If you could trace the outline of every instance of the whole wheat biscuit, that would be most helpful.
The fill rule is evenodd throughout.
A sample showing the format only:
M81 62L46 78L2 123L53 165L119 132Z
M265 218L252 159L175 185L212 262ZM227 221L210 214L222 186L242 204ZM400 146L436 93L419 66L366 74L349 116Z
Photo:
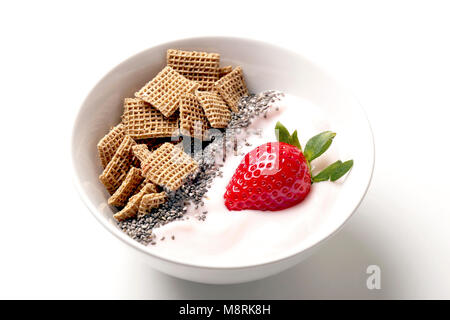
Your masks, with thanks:
M167 198L167 196L165 192L162 192L158 193L151 193L144 196L141 201L138 212L138 217L141 217L146 215L150 210L159 206L165 202Z
M194 160L181 149L169 143L165 143L154 151L151 154L149 163L143 168L143 173L149 180L158 185L173 191L177 190L184 182L187 176L194 173L198 170L198 163Z
M150 184L149 184L145 186L144 186L141 191L137 194L131 197L124 208L120 211L113 215L113 216L117 221L121 221L135 216L137 215L142 198L147 194L152 193L153 188L154 186Z
M100 181L104 184L109 193L112 194L118 189L126 177L129 170L134 161L132 151L132 146L136 144L134 140L126 135L113 157L99 177Z
M197 91L195 96L197 96L201 106L203 109L210 124L214 128L225 128L228 124L231 119L231 113L228 107L225 102L221 97L216 91L204 92L206 91Z
M112 158L123 140L125 136L124 128L123 124L119 124L112 128L107 135L102 138L97 145L97 147L102 166L105 168Z
M141 165L142 166L149 161L149 157L151 154L146 144L137 144L132 147L132 151L134 155L139 161Z
M178 116L174 115L167 118L159 111L146 102L138 98L126 98L124 101L124 112L122 117L124 126L125 133L131 137L137 139L142 139L162 137L171 137L173 134L178 135Z
M248 95L248 91L246 85L243 75L242 68L238 66L232 71L220 79L215 83L215 87L218 91L227 104L233 112L238 112L238 103L241 97Z
M159 74L145 85L145 86L135 93L135 96L149 103L161 112L165 117L169 117L178 109L179 99L183 94L191 92L197 89L199 85L195 82L188 79L181 75L170 66L166 66Z
M158 190L157 186L153 183L151 182L149 178L145 177L145 178L141 183L134 191L132 195L138 194L145 186L152 189L150 189L152 193L157 193L158 191Z
M230 64L229 66L227 66L219 68L219 77L221 78L229 73L233 70L233 68Z
M214 88L214 83L219 79L220 71L219 67L220 59L220 54L216 53L212 53L191 51L186 51L173 49L169 49L167 52L167 65L170 66L179 73L188 79L199 83L199 89L208 91Z
M208 124L207 118L205 113L196 95L190 94L184 94L180 99L180 131L182 134L197 138L201 140L207 136Z
M141 183L144 179L141 173L141 170L133 166L129 171L125 179L120 186L108 200L108 204L114 206L121 207L125 205L128 199L133 193L135 190Z

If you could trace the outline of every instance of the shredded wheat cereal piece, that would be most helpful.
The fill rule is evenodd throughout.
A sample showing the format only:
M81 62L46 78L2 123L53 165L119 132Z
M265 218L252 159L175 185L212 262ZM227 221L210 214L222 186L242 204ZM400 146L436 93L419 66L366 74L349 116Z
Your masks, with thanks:
M123 124L119 124L112 128L107 135L104 136L99 142L97 146L98 151L99 155L103 168L105 168L112 158L123 140L125 136Z
M117 221L121 221L135 216L137 215L142 198L147 194L152 193L154 186L155 185L150 184L146 184L139 193L131 197L124 208L113 216Z
M240 99L244 96L248 95L248 91L246 85L243 75L242 68L238 66L232 71L220 79L214 84L216 88L222 97L234 113L238 112L238 104Z
M141 139L163 137L170 137L174 134L177 134L178 128L178 116L174 115L167 118L159 111L146 102L138 98L126 98L124 101L124 113L122 117L125 131L126 134L135 139Z
M162 192L158 193L151 193L144 196L141 201L138 212L138 217L141 217L146 215L151 209L156 208L165 202L167 198L167 194L165 192Z
M124 180L131 166L134 161L132 151L132 146L136 144L134 140L126 135L113 157L99 177L100 181L104 184L109 193L112 194L117 190Z
M132 147L132 151L134 155L139 161L141 165L141 167L146 164L149 160L149 157L151 153L148 148L146 144L137 144Z
M198 97L192 94L185 94L180 99L180 131L182 134L197 138L201 140L207 136L208 122L204 111L200 104Z
M125 179L120 186L115 192L108 200L108 204L114 206L121 207L125 205L128 199L133 193L135 190L141 183L144 179L141 170L133 166L128 173Z
M229 66L227 66L219 68L219 78L221 78L229 73L233 70L233 68L230 64Z
M189 80L177 72L170 66L166 66L160 73L137 92L136 91L135 96L149 103L158 110L166 117L170 117L178 108L179 100L180 96L186 93L192 92L197 89L199 85L196 82Z
M214 88L214 84L219 78L219 70L220 54L216 53L212 53L191 51L186 51L171 49L167 50L167 65L170 66L179 73L188 79L199 83L199 90L211 90Z
M151 185L153 186L151 190L152 193L157 193L158 191L157 186L151 182L149 178L145 178L141 184L137 187L133 193L133 195L137 194L142 190L144 186ZM150 186L149 187L150 189Z
M172 191L177 190L183 183L186 177L196 172L198 168L197 162L184 152L184 151L170 143L165 143L154 151L151 154L149 163L143 168L143 174L147 177L154 183L163 187L165 187Z
M207 118L212 128L225 128L231 120L231 113L228 107L225 102L221 97L216 91L207 92L203 92L197 91L196 94L201 106L205 112Z

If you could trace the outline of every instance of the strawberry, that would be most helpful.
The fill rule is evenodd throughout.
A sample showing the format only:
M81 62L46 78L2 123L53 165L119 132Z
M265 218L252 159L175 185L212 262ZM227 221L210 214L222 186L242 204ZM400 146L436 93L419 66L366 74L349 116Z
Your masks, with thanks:
M308 141L303 152L297 136L297 130L291 134L282 124L278 122L275 129L278 138L278 142L269 142L257 147L248 153L241 162L228 185L224 196L226 207L230 210L236 210L251 209L269 211L276 211L291 207L303 201L309 193L313 182L328 181L335 181L347 173L353 165L353 160L344 162L338 161L332 164L316 175L312 176L310 163L326 151L332 143L335 133L328 131L323 132L315 136Z

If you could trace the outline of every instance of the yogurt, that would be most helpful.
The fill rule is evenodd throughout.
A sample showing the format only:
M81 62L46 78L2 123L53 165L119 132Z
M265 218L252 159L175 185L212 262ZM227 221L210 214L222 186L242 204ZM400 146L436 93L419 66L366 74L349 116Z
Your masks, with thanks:
M151 252L163 257L191 264L228 267L250 265L276 259L295 252L325 217L338 196L341 185L337 183L325 182L313 184L310 193L304 201L293 207L276 212L250 210L230 211L225 207L223 196L227 185L244 156L248 152L260 145L270 141L276 141L274 128L278 120L291 132L297 128L302 148L309 138L323 131L334 129L325 115L319 108L308 101L291 95L287 95L269 108L266 117L261 116L253 120L246 132L258 132L262 134L250 134L244 138L248 143L239 143L243 147L237 155L228 152L223 167L223 176L215 178L204 200L204 206L198 208L190 207L184 220L171 222L153 230L158 244L148 247ZM339 158L338 146L335 141L327 152L312 162L312 172L316 173ZM208 212L204 221L199 220L198 216L204 211Z

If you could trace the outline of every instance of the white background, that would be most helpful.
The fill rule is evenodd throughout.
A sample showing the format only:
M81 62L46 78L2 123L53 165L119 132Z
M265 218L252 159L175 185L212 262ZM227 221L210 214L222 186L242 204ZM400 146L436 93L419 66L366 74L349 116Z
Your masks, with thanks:
M450 298L449 118L450 96L450 5L444 1L310 1L189 1L85 1L68 3L60 1L1 2L0 7L1 173L0 246L0 298L185 298L369 298ZM285 272L267 279L246 284L226 286L202 285L172 278L150 269L98 223L83 205L72 184L70 156L71 128L80 104L89 91L104 74L126 58L153 45L179 38L203 35L225 35L249 37L274 43L295 50L322 66L352 90L366 109L374 131L376 146L376 163L373 181L367 196L354 216L342 231L307 261ZM382 273L382 290L366 289L366 267L372 264L380 265Z

